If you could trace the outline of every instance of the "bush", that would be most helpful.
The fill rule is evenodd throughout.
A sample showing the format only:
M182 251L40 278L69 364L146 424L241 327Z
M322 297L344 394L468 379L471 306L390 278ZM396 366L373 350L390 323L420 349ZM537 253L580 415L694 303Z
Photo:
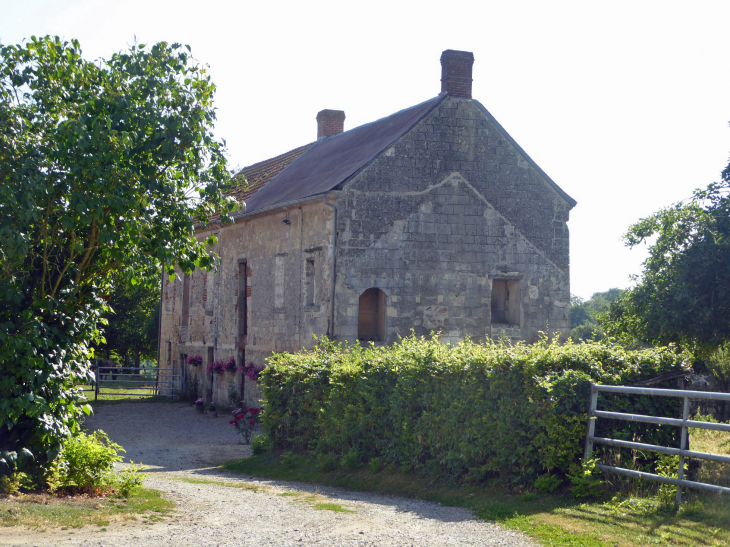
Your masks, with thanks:
M591 382L606 384L630 384L681 368L681 357L668 348L631 351L605 343L560 344L545 339L534 345L487 342L481 345L467 340L455 346L442 344L434 337L427 339L410 336L389 347L348 346L323 340L314 349L292 354L282 353L272 356L262 374L265 413L263 423L275 447L340 455L342 465L368 460L377 457L387 464L439 477L477 482L496 476L531 483L545 473L566 476L571 464L579 463L582 455ZM648 424L601 420L596 435L627 439L641 438L646 443L678 446L678 431ZM660 398L601 395L601 409L671 416L679 414L678 401Z
M339 460L338 456L329 452L328 454L319 454L317 461L317 466L320 471L325 472L330 472L335 470L338 468Z
M600 473L596 466L597 462L595 458L587 460L583 460L579 463L571 464L569 471L568 477L572 485L570 490L572 495L577 498L583 498L598 497L601 492L600 488L605 483L599 477Z
M550 493L556 490L562 483L562 479L555 475L548 474L544 474L537 478L534 485L537 490L541 493L545 494Z
M255 436L251 441L252 454L256 455L263 454L271 449L271 439L267 434Z
M123 460L119 453L124 451L122 447L110 440L104 432L99 430L87 435L82 432L70 437L64 445L57 459L51 466L46 478L50 492L59 489L86 492L93 494L114 491L123 497L127 497L142 484L145 475L138 472L144 468L133 463L120 474L114 473L114 464Z

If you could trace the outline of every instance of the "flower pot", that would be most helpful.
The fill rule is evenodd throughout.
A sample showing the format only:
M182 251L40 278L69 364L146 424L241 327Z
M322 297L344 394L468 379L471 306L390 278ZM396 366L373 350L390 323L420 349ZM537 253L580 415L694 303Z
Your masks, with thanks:
M204 406L202 405L198 405L196 404L195 406L197 414L198 413L203 414L204 412Z

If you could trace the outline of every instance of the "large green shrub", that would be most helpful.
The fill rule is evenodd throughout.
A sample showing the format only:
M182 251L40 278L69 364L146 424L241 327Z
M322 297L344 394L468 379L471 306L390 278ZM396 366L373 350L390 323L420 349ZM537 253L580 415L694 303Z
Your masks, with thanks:
M485 342L481 345L468 340L454 346L442 344L434 337L427 339L410 336L389 347L361 347L322 341L313 350L273 355L262 375L265 404L264 425L275 446L341 455L349 462L365 462L374 457L405 469L474 482L493 476L531 480L546 472L567 473L571 463L579 461L583 450L591 381L604 384L629 384L679 369L682 359L669 348L632 351L602 343L560 344L543 340L535 345ZM600 420L597 434L649 442L677 445L677 431L652 425ZM678 413L677 401L650 397L602 396L601 408L672 416Z
M68 437L57 459L52 462L46 477L49 492L59 490L87 492L92 494L113 491L123 497L127 497L141 486L146 475L139 473L144 467L132 463L120 473L115 473L114 464L123 460L120 453L125 452L123 448L109 439L105 432L100 430L87 434L81 432Z

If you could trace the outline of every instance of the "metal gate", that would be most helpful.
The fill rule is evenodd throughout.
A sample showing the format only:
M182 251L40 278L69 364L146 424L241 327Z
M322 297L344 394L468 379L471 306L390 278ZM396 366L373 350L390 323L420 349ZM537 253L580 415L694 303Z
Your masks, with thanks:
M97 360L95 366L95 375L96 379L94 387L96 401L100 394L113 394L122 395L129 391L139 392L138 395L177 397L183 392L183 367L178 367L177 362L173 360L170 367L145 369L139 373L135 367L116 367L100 366Z
M684 479L684 458L702 459L726 463L730 463L730 456L691 451L687 449L688 427L730 432L730 424L722 424L689 420L690 399L717 400L730 401L730 394L681 390L599 385L592 384L587 436L584 457L590 460L594 443L679 456L678 479L665 477L654 474L605 465L595 465L601 470L643 479L676 485L677 489L676 504L681 504L682 486L730 494L730 488L723 487ZM680 449L615 439L595 437L595 426L597 418L615 419L680 427ZM599 392L639 395L676 397L683 398L683 410L681 419L602 411L597 410Z

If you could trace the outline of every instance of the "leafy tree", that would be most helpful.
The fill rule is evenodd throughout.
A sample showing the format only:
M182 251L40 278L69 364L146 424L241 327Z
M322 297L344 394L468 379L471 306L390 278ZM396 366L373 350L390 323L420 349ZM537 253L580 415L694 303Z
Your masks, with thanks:
M36 470L57 453L64 438L77 428L81 411L90 412L73 386L91 379L89 341L100 338L99 321L106 308L101 296L108 293L113 272L126 271L132 281L150 279L161 265L171 275L177 265L186 271L212 264L207 241L197 241L193 234L195 223L206 223L215 211L223 211L223 222L236 204L224 197L230 180L222 145L210 135L216 117L212 102L215 88L203 68L179 44L138 45L107 60L85 61L78 42L34 37L26 44L0 46L0 474L22 466Z
M132 359L135 363L135 368L139 369L141 359L156 357L157 348L160 294L159 284L151 283L129 284L121 275L113 279L109 303L111 308L103 315L108 323L103 330L105 343L98 346L98 350L104 353L107 359L113 358L126 365ZM158 275L156 281L160 281Z
M630 247L656 239L649 247L649 256L643 265L643 272L639 282L620 299L612 304L608 312L599 318L604 328L609 334L658 344L677 343L702 355L708 355L730 338L730 164L722 173L721 182L711 184L705 189L696 190L691 199L661 210L631 226L625 237L626 244Z
M597 322L597 318L599 314L607 310L611 302L619 298L623 291L617 288L612 288L607 291L594 293L588 301L584 301L579 297L575 295L571 296L571 338L575 341L581 340L585 341L594 339L599 340L604 339L604 332Z

